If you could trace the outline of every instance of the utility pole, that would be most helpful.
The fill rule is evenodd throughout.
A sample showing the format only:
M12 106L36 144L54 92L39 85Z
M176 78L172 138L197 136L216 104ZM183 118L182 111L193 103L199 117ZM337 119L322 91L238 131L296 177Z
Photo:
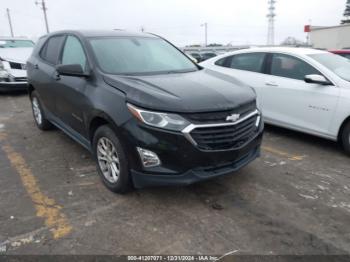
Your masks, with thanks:
M47 10L45 0L41 0L40 2L36 1L35 4L40 6L40 7L43 11L45 21L46 29L47 33L49 33L49 29L47 16L47 12L46 12Z
M8 7L6 10L7 11L7 15L10 29L11 35L13 38L14 36L14 34L12 24L10 13L10 11Z
M268 32L267 41L267 45L274 45L274 28L275 16L276 16L275 12L275 8L276 0L268 0L269 9L268 7L268 9L269 11L267 16L268 20Z
M205 34L205 47L207 47L207 43L208 45L207 40L207 31L208 25L206 21L205 23L200 26L204 26Z

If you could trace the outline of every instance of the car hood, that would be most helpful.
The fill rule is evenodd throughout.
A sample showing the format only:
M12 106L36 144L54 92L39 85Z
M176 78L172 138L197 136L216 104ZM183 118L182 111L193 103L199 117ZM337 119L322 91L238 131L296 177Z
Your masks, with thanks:
M26 63L32 52L33 48L0 48L0 58L4 60L9 61L20 63Z
M207 69L203 69L198 71L186 73L166 74L147 76L127 76L105 75L104 78L106 83L120 90L126 94L127 101L138 106L154 110L173 112L197 112L222 111L231 109L255 100L255 92L249 87L232 77Z

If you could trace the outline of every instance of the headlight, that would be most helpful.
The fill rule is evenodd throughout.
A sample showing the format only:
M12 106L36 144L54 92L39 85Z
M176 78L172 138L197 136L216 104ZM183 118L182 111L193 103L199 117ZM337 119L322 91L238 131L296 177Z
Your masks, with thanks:
M176 114L166 113L154 112L141 109L138 108L130 104L126 104L129 110L133 115L134 116L142 122L148 125L160 128L176 131L181 131L190 124L187 120L180 116Z

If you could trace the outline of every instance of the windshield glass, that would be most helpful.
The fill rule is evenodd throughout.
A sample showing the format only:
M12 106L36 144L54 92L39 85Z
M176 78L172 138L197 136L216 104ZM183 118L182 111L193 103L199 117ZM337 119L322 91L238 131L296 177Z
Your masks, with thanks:
M317 61L343 79L350 82L350 60L347 59L341 56L329 53L321 53L323 54L318 54L308 55Z
M90 41L98 63L100 67L104 72L112 74L144 74L167 73L186 72L199 70L192 61L171 45L165 41L158 38L136 37L130 37L126 38L122 37L110 37L108 38L96 38L90 39Z
M33 42L30 40L1 40L0 38L0 48L19 48L34 47L34 42Z

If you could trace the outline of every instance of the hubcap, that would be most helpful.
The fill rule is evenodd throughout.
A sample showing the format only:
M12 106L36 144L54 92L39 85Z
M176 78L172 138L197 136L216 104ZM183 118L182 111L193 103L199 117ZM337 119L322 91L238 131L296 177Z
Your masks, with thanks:
M34 117L36 121L39 125L42 123L42 115L39 104L38 99L35 97L33 97L32 100L32 105L34 116Z
M111 183L116 183L119 177L120 171L120 167L118 154L112 141L105 137L101 137L98 141L97 146L97 157L99 166L101 171L106 179Z

